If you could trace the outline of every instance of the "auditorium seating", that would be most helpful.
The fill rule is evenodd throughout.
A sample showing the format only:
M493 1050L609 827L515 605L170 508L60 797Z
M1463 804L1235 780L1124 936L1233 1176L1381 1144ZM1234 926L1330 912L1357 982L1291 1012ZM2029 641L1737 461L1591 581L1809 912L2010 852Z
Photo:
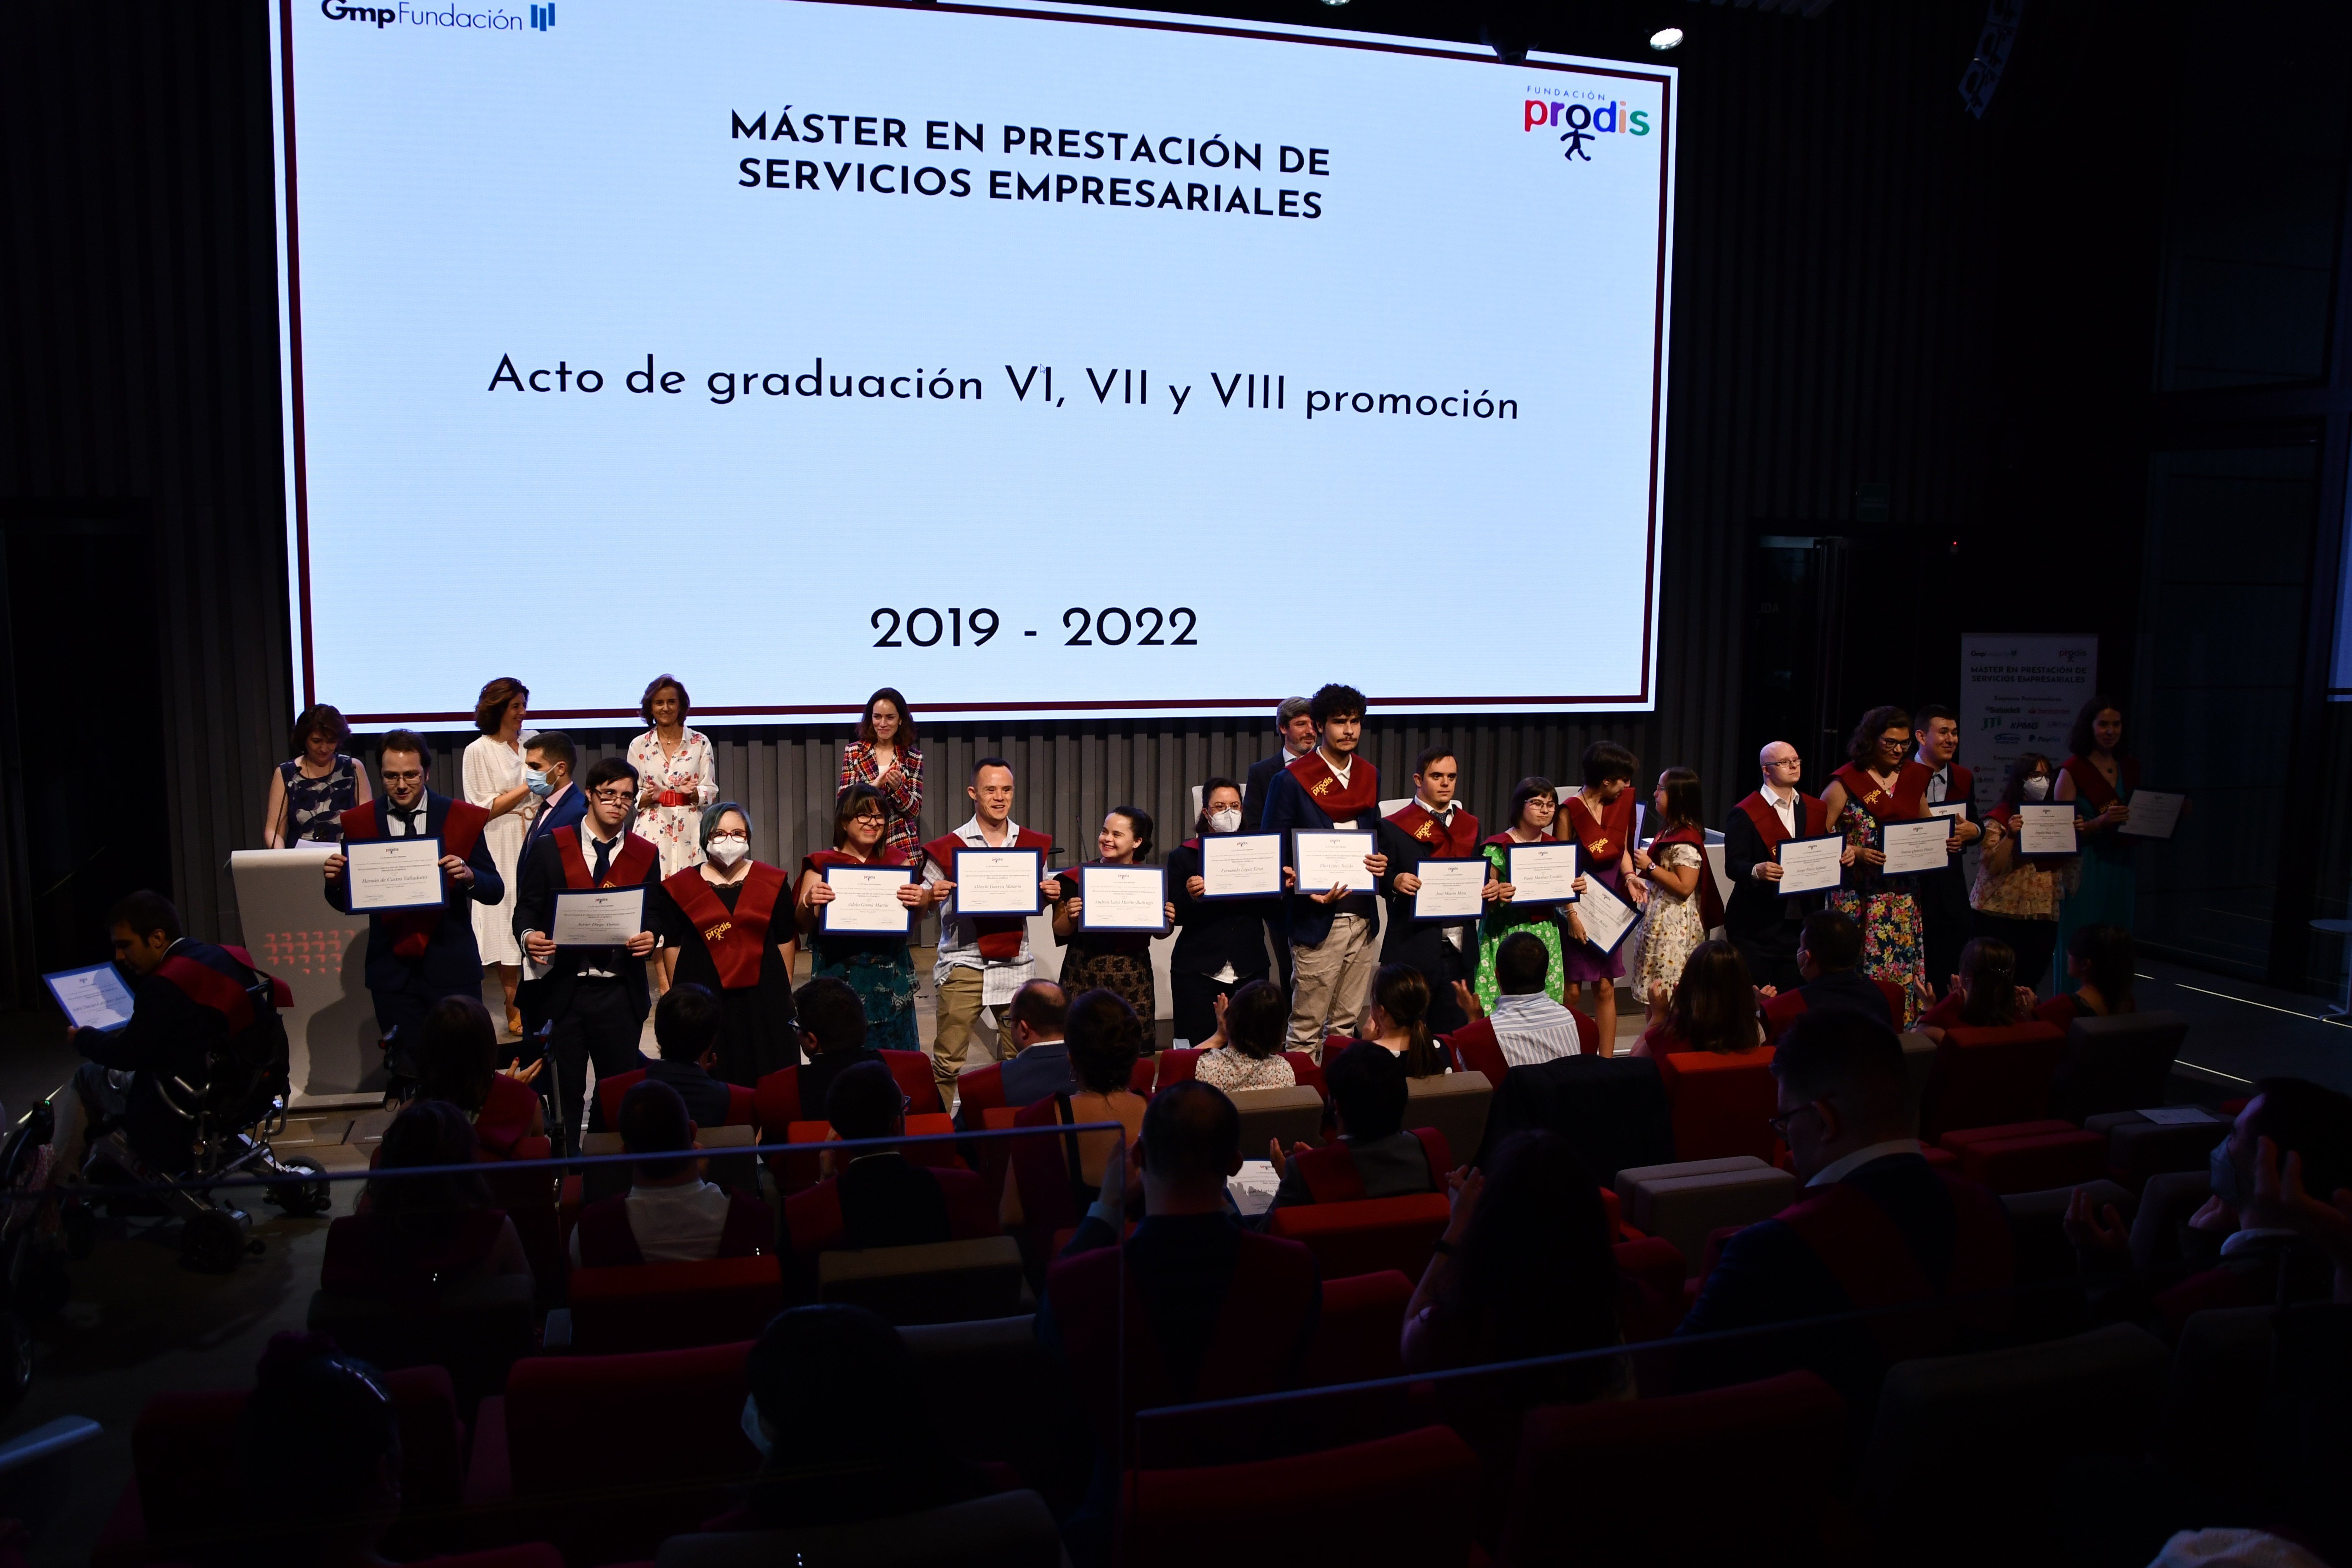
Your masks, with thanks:
M2084 1131L2103 1135L2107 1141L2108 1173L2117 1182L2137 1190L2151 1177L2162 1173L2205 1171L2210 1150L2230 1131L2229 1121L2210 1117L2196 1121L2164 1123L2151 1121L2137 1109L2089 1115L2084 1121Z
M2023 1193L2105 1178L2107 1168L2108 1141L2055 1118L1946 1131L1939 1146L1959 1158L1959 1174L2001 1194Z
M683 1349L756 1338L770 1320L788 1304L776 1256L767 1255L575 1269L572 1272L567 1319L568 1349L577 1354L598 1355ZM556 1348L559 1315L550 1313L549 1348Z
M2143 1276L2174 1268L2182 1264L2179 1230L2211 1196L2208 1170L2201 1164L2193 1171L2153 1174L2140 1186L2138 1207L2134 1215L2130 1238L2132 1268Z
M1002 1318L1021 1310L1024 1305L1024 1279L1020 1247L1011 1236L994 1236L982 1238L860 1250L829 1250L817 1258L819 1300L860 1305L897 1325L928 1324Z
M2160 1011L2112 1016L2079 1016L2070 1025L2051 1087L2050 1114L2078 1124L2095 1114L2139 1110L2165 1105L2170 1072L2188 1029L2188 1021L2177 1013Z
M451 1283L421 1299L394 1300L312 1292L306 1318L309 1330L331 1335L341 1347L382 1368L446 1369L463 1407L470 1409L479 1399L501 1387L511 1364L536 1349L532 1281L518 1275Z
M1310 1087L1296 1086L1286 1089L1239 1089L1229 1096L1239 1113L1241 1128L1240 1147L1245 1158L1264 1158L1270 1141L1278 1139L1286 1152L1301 1142L1318 1147L1323 1142L1324 1098Z
M1066 1365L1037 1341L1033 1313L995 1319L904 1327L899 1331L941 1428L978 1460L1008 1464L1024 1485L1036 1489L1063 1512L1083 1495L1095 1461L1092 1439Z
M1768 1163L1774 1157L1776 1140L1767 1121L1777 1110L1777 1082L1769 1072L1774 1048L1767 1047L1727 1056L1706 1052L1674 1052L1656 1058L1661 1083L1669 1104L1676 1158L1684 1163L1746 1155Z
M1526 1568L1566 1563L1634 1563L1713 1568L1725 1563L1813 1563L1823 1560L1824 1525L1832 1510L1838 1456L1845 1443L1846 1406L1828 1385L1810 1373L1801 1372L1695 1394L1538 1407L1525 1415L1514 1488L1496 1560L1501 1568Z
M1331 1204L1298 1205L1271 1211L1268 1234L1302 1243L1313 1253L1326 1279L1393 1270L1418 1280L1450 1216L1450 1201L1444 1194L1432 1193Z
M1932 1073L1938 1047L1937 1039L1915 1030L1903 1033L1900 1039L1909 1079L1911 1108L1916 1117L1924 1100L1926 1087Z
M909 1515L850 1524L772 1531L679 1535L662 1544L653 1568L772 1568L775 1564L820 1563L829 1568L1063 1568L1067 1563L1053 1512L1036 1492L1020 1489Z
M1509 1068L1497 1087L1477 1164L1490 1165L1495 1146L1511 1132L1542 1127L1563 1137L1595 1182L1612 1185L1621 1168L1670 1163L1675 1157L1670 1112L1656 1064L1649 1058L1576 1056L1533 1066Z
M639 1068L597 1079L595 1087L605 1127L615 1130L618 1126L621 1103L629 1089L646 1078L646 1069ZM757 1089L729 1083L729 1109L724 1124L752 1126L760 1125Z
M1151 1093L1165 1089L1176 1082L1189 1080L1195 1077L1198 1059L1204 1053L1199 1048L1185 1047L1160 1052L1156 1058L1157 1068ZM1308 1052L1286 1051L1283 1058L1291 1067L1296 1083L1312 1088L1320 1095L1328 1098L1322 1068Z
M2049 1114L2049 1088L2064 1045L2064 1037L2050 1025L2032 1023L2000 1028L1954 1027L1940 1040L1921 1104L1920 1135L1924 1142L1938 1143L1947 1131L2043 1121Z
M758 1129L749 1123L724 1123L698 1129L696 1143L705 1161L705 1178L724 1189L759 1195L758 1158L749 1152L730 1153L730 1150L750 1150L761 1140ZM633 1164L614 1161L584 1166L583 1173L583 1202L593 1202L627 1193L633 1182ZM588 1156L617 1155L627 1152L618 1132L590 1132L583 1134L581 1152Z
M1239 1542L1252 1561L1382 1563L1414 1568L1464 1568L1473 1553L1472 1512L1478 1484L1477 1457L1452 1431L1433 1426L1321 1452L1254 1463L1137 1472L1126 1477L1120 1491L1120 1562L1133 1568L1188 1568L1235 1560Z
M910 1117L944 1112L930 1058L924 1051L886 1050L878 1052L903 1093L909 1098L908 1113ZM762 1075L754 1089L754 1117L759 1126L772 1132L793 1122L812 1119L801 1103L794 1067Z
M1615 1191L1626 1220L1644 1232L1674 1244L1695 1273L1706 1258L1709 1236L1719 1228L1743 1226L1772 1216L1796 1200L1797 1184L1793 1175L1749 1154L1624 1169L1616 1173Z
M1442 1135L1450 1151L1459 1151L1454 1163L1465 1163L1469 1152L1480 1147L1492 1104L1493 1088L1484 1074L1474 1070L1407 1079L1408 1100L1403 1125L1410 1130L1431 1128Z
M1653 1237L1619 1240L1612 1250L1630 1296L1620 1310L1628 1342L1661 1340L1671 1335L1686 1310L1690 1299L1685 1278L1689 1267L1684 1252L1665 1238Z
M833 1141L829 1122L797 1120L784 1125L782 1142L810 1146L809 1152L778 1151L767 1156L780 1191L788 1196L814 1185L821 1177L821 1145ZM956 1144L948 1142L910 1142L901 1147L905 1155L915 1163L945 1167L960 1165ZM938 1138L956 1131L950 1118L943 1113L907 1115L903 1131L909 1138ZM768 1142L778 1142L771 1129Z

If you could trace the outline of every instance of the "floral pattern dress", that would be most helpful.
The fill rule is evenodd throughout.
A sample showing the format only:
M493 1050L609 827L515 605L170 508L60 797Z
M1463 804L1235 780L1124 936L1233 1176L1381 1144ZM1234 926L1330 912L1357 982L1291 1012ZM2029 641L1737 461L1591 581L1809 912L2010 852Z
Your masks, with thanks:
M704 861L699 831L701 813L719 798L712 746L702 733L688 727L677 753L664 757L657 730L649 730L630 742L625 759L638 770L640 790L665 791L669 798L638 812L630 830L652 842L660 853L660 875L665 878Z
M1643 912L1641 957L1634 981L1634 995L1646 1004L1655 997L1661 1005L1670 1004L1691 952L1707 938L1696 885L1691 895L1678 897L1654 880ZM1703 851L1696 846L1678 842L1660 848L1653 859L1658 865L1680 870L1696 866L1707 876Z
M1865 977L1894 982L1905 992L1905 1026L1908 1029L1920 1015L1926 981L1923 919L1908 877L1890 878L1878 873L1858 859L1845 872L1846 884L1828 894L1828 904L1856 921L1863 932L1863 951L1859 969ZM1849 798L1836 824L1850 847L1858 850L1875 847L1874 819L1857 803Z
M1546 993L1556 1004L1564 1000L1566 936L1558 906L1544 905L1518 908L1498 901L1488 905L1480 923L1478 960L1472 985L1483 1009L1491 1012L1500 993L1496 969L1496 956L1504 939L1522 930L1537 937L1547 948ZM1507 847L1500 842L1487 842L1479 847L1499 880L1507 874ZM1541 841L1551 841L1550 834Z

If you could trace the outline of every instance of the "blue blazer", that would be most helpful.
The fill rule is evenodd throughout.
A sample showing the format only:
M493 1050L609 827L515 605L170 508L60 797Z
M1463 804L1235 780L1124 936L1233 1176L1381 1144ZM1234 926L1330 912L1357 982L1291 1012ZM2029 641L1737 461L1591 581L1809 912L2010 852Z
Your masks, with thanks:
M384 915L372 915L364 981L371 992L408 989L418 980L439 994L479 995L482 968L468 903L495 906L504 899L505 884L489 853L487 832L477 842L466 862L474 874L470 889L445 879L445 900L438 922L428 938L425 951L416 958L403 958L394 952L394 939L383 930ZM428 835L441 835L448 816L450 798L427 790L425 826ZM349 879L341 878L325 885L326 901L340 912L349 913Z
M1289 940L1294 946L1317 946L1328 936L1334 915L1344 912L1376 919L1375 894L1358 894L1328 905L1316 902L1303 888L1284 899ZM1259 831L1287 833L1294 829L1329 829L1334 823L1284 765L1273 773ZM1380 817L1376 805L1356 819L1359 829L1373 835L1377 852ZM1285 867L1295 867L1294 847L1286 837L1281 849Z
M585 819L586 805L584 788L575 780L568 785L560 799L541 810L532 822L519 852L517 862L519 869L529 865L534 849L540 841L562 827L577 826Z

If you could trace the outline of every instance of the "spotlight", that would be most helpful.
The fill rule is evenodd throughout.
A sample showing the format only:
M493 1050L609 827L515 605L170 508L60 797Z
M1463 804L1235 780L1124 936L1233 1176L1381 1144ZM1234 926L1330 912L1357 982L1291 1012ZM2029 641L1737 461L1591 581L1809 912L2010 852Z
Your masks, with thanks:
M1659 30L1651 36L1648 41L1650 48L1662 52L1675 49L1684 40L1685 34L1681 28L1669 26Z
M1321 0L1326 5L1335 6L1343 5L1349 3L1349 0Z

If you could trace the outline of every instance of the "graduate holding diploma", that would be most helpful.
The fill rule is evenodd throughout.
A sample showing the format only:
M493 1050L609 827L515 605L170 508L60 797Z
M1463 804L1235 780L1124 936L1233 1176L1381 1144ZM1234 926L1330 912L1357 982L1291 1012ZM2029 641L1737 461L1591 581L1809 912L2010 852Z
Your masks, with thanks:
M527 965L516 999L529 1033L549 1025L546 1057L553 1065L555 1116L562 1148L576 1148L583 1110L588 1110L588 1131L604 1131L601 1103L586 1102L587 1069L592 1061L598 1079L644 1068L638 1042L652 1004L645 960L660 947L647 898L659 880L660 850L651 840L624 830L640 783L636 768L615 757L593 763L582 782L586 811L578 825L560 827L533 840L520 870L520 885L510 920ZM633 893L638 917L632 931L593 933L575 929L564 905L586 895ZM608 945L582 945L578 939L588 934L619 935L621 941Z
M1725 934L1738 950L1754 982L1769 994L1802 984L1794 960L1802 920L1841 879L1840 868L1853 858L1841 837L1828 849L1790 849L1791 841L1822 838L1832 832L1825 803L1801 791L1801 758L1794 745L1776 740L1759 753L1759 788L1738 802L1723 821L1725 867L1733 889L1725 910ZM1811 871L1824 852L1832 862L1826 874L1791 879L1791 859Z
M1454 983L1473 980L1477 970L1477 921L1500 894L1500 884L1477 851L1482 831L1477 818L1458 803L1459 762L1449 747L1433 746L1421 752L1413 766L1414 798L1378 825L1376 843L1389 868L1378 881L1387 910L1381 963L1409 964L1422 973L1430 989L1429 1027L1447 1034L1469 1022L1455 998ZM1457 862L1442 874L1454 880L1474 879L1471 905L1444 920L1427 919L1422 908L1425 861ZM1480 862L1474 868L1459 866L1465 859Z
M1273 884L1265 896L1246 898L1213 897L1208 879L1213 845L1239 838L1243 821L1243 789L1233 780L1220 776L1204 782L1195 836L1171 851L1167 860L1169 894L1178 935L1170 956L1174 1038L1200 1047L1220 1033L1217 1003L1271 973L1265 931L1269 921L1279 923L1284 874L1278 838L1254 836L1240 841L1260 848L1272 862Z
M1557 837L1578 841L1589 882L1597 882L1638 908L1647 897L1647 887L1635 876L1632 858L1636 800L1633 783L1639 769L1638 758L1622 745L1602 740L1587 747L1580 761L1583 788L1564 797L1557 814ZM1614 1048L1617 1012L1616 980L1623 974L1622 953L1588 928L1588 940L1570 943L1562 955L1563 984L1558 997L1569 1006L1587 1009L1595 1021L1603 1054Z
M1473 989L1484 1012L1492 1012L1501 990L1495 963L1503 940L1515 932L1527 931L1543 943L1549 955L1545 984L1547 993L1555 1003L1562 1000L1566 973L1563 959L1567 950L1586 946L1586 933L1573 904L1517 905L1515 901L1517 889L1507 879L1510 845L1557 842L1550 831L1558 812L1558 794L1549 779L1532 775L1518 782L1509 804L1510 821L1506 830L1483 841L1479 850L1494 868L1496 892L1482 923L1479 952ZM1579 878L1574 889L1581 897L1589 885L1589 879Z
M2072 753L2061 765L2053 799L2074 806L2081 847L2075 879L2062 900L2059 922L2059 946L2069 952L2074 933L2092 925L2113 925L2129 932L2134 923L2137 898L2137 840L2123 833L2140 779L2139 761L2124 752L2125 722L2120 705L2107 697L2094 697L2079 712L2068 737ZM2070 973L2060 982L2063 994L2075 991L2080 981Z
M1373 937L1378 910L1373 887L1387 868L1383 857L1369 852L1362 859L1363 879L1310 876L1302 865L1286 910L1292 970L1291 1016L1286 1048L1319 1055L1327 1034L1356 1035L1375 965ZM1269 781L1261 827L1286 835L1286 856L1297 854L1297 831L1373 831L1381 790L1377 767L1360 752L1367 702L1362 693L1350 686L1330 682L1317 689L1307 707L1318 738L1315 748L1276 770Z
M674 951L673 982L700 984L719 998L722 1014L714 1074L729 1082L751 1088L763 1074L799 1065L800 1041L794 1020L791 981L796 933L791 912L790 878L782 868L750 858L750 815L738 802L719 801L703 813L699 832L705 860L669 876L650 900L664 947Z
M1150 955L1151 933L1139 931L1089 931L1083 925L1084 901L1076 875L1061 879L1065 896L1055 905L1052 922L1056 942L1066 949L1060 984L1072 997L1087 989L1108 989L1126 1001L1145 1026L1146 1055L1156 1051L1156 1036L1150 1026L1156 1015L1156 990ZM1138 866L1150 857L1154 829L1153 818L1139 807L1120 805L1107 814L1097 836L1096 867ZM1162 900L1162 930L1175 916L1174 903Z
M1908 1027L1929 999L1925 969L1924 923L1909 879L1885 874L1885 855L1877 844L1879 824L1918 820L1927 816L1925 795L1930 770L1910 758L1913 731L1907 711L1889 704L1866 711L1848 742L1849 761L1834 773L1822 799L1832 821L1857 853L1843 888L1830 895L1829 905L1852 918L1863 931L1862 974L1898 985L1906 996L1904 1027Z
M910 868L907 856L898 848L884 847L889 825L884 795L875 785L855 782L837 796L833 847L803 858L795 898L796 922L811 953L812 977L839 978L859 996L866 1020L868 1049L920 1050L915 1010L916 983L907 929L887 933L830 931L824 928L824 912L838 895L824 876L826 868ZM910 921L948 898L957 885L948 881L916 882L912 879L891 892Z

